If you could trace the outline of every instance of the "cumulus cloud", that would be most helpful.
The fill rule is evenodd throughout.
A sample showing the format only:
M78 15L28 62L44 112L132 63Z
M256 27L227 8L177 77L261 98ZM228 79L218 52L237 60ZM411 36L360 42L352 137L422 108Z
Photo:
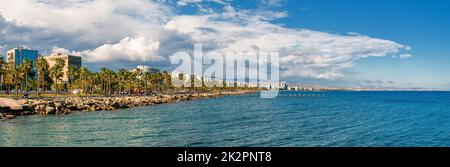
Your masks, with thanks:
M158 50L161 44L157 41L146 40L146 39L141 37L139 38L133 38L127 37L114 44L105 44L93 50L87 50L80 52L74 52L73 54L82 56L86 61L91 62L101 62L110 61L117 62L126 61L149 62L147 61L156 62L166 60L166 58L158 55Z
M382 56L398 52L406 46L387 40L373 38L361 35L345 35L333 34L303 29L293 29L285 28L281 26L262 21L256 22L238 23L226 21L221 21L221 15L206 15L202 16L178 16L173 18L166 26L166 28L188 34L195 40L211 46L215 46L214 50L224 53L232 51L233 52L258 50L263 51L280 51L282 74L285 77L294 77L296 76L309 77L320 79L335 79L344 76L342 70L353 66L354 61L362 58Z
M204 13L193 15L178 15L174 7L161 2L142 0L119 1L99 0L74 0L68 1L46 0L35 1L29 0L18 0L14 1L0 0L0 33L1 45L26 45L50 52L68 52L82 56L89 63L121 64L125 67L129 64L157 63L159 65L168 65L168 56L178 51L192 51L194 43L203 43L205 51L216 51L221 53L245 51L275 51L280 52L280 68L283 77L301 77L317 79L337 79L345 76L345 69L351 68L357 60L369 57L378 57L396 54L403 50L410 50L410 47L388 40L375 38L355 33L347 34L334 34L305 29L288 28L272 23L272 20L287 17L288 12L257 9L236 9L228 1L216 0L183 0L177 1L177 5L181 6L211 2L222 4L223 8L219 11L213 10ZM267 1L267 3L274 3L279 1Z
M144 36L150 38L159 38L161 30L161 25L169 19L173 13L171 8L159 3L142 0L121 1L97 0L90 1L80 0L65 1L49 0L34 1L30 0L18 0L14 1L0 0L0 12L6 22L14 24L15 28L3 29L8 42L32 44L41 44L40 49L44 49L46 45L53 46L55 43L62 47L73 49L90 49L94 46L98 46L107 43L117 42L127 36L134 37Z

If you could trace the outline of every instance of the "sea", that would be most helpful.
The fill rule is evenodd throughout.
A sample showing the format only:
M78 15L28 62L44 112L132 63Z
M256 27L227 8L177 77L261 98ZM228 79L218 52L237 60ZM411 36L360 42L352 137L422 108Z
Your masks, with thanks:
M145 107L139 107L115 111L85 112L78 112L62 116L21 116L11 120L0 121L0 146L15 147L58 147L63 146L92 147L408 147L412 146L427 147L450 147L450 92L397 92L393 91L377 92L306 92L281 91L278 97L270 99L261 98L256 94L222 97L157 105Z

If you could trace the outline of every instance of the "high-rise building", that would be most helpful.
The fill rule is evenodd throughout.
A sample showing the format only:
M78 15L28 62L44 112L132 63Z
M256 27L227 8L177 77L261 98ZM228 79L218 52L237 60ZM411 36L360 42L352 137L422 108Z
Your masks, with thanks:
M57 58L58 59L62 59L65 63L63 70L64 74L61 80L61 81L66 82L68 82L69 81L68 72L70 66L73 66L79 69L82 67L82 58L78 56L69 55L67 54L55 53L51 55L44 58L48 61L49 67L53 67L56 63Z
M36 62L38 58L39 55L37 50L30 49L26 49L22 47L17 47L19 48L10 49L12 50L7 51L7 63L16 64L14 65L19 66L27 59L33 62Z

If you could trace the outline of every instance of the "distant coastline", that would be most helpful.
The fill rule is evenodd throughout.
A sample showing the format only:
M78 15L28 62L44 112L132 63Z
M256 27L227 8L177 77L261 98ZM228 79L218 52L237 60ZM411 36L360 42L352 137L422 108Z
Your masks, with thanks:
M293 83L287 83L286 90L299 91L450 91L450 89L436 89L430 88L410 87L344 87L328 86L324 86L317 84L313 84Z

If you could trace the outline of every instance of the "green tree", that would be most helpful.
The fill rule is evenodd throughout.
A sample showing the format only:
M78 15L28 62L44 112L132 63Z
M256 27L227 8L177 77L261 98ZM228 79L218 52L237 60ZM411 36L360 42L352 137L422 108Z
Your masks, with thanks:
M182 73L181 72L178 76L178 79L181 80L181 84L180 82L181 86L181 89L184 90L185 86L185 81L186 79L184 74Z
M64 70L65 65L65 61L63 59L59 58L58 57L55 61L55 63L50 69L50 77L53 79L55 91L58 93L59 93L59 86L61 79L64 75L63 68Z
M130 72L128 78L129 80L127 85L128 87L128 94L131 94L133 89L136 84L137 80L138 77L136 73L132 72Z
M8 64L6 67L4 79L4 81L7 86L7 91L10 92L10 90L11 92L13 85L16 90L16 94L18 94L20 81L20 73L16 66L13 64Z
M88 83L90 82L89 79L92 78L92 72L88 69L84 67L80 69L80 80L82 81L83 85L83 93L87 93L89 89L88 88Z
M49 65L47 61L44 57L39 57L36 64L37 66L38 77L37 80L37 88L38 96L39 96L41 91L45 89L47 81L49 77Z
M172 77L171 76L167 71L164 71L162 75L164 88L167 90L168 89L173 89Z
M144 74L143 74L142 78L144 82L144 91L148 93L150 88L152 88L152 82L151 84L152 78L153 77L151 73L146 73Z
M118 73L117 74L119 85L119 90L118 90L120 95L126 87L127 88L130 81L130 79L129 79L131 74L130 72L124 69L119 69Z
M101 76L100 80L102 81L102 89L104 94L106 94L111 95L112 83L114 81L115 75L114 71L111 70L105 67L103 67L102 69L101 67L100 78Z
M74 66L69 66L68 68L67 77L68 75L68 80L69 88L73 88L73 84L75 80L77 80L80 76L80 69L78 67Z
M27 91L29 90L28 83L30 77L34 76L33 67L34 66L32 61L28 59L25 59L21 65L20 65L19 69L20 77L25 83L25 91Z
M4 76L6 72L6 65L7 65L5 60L3 56L0 55L0 90L3 90L4 86Z

